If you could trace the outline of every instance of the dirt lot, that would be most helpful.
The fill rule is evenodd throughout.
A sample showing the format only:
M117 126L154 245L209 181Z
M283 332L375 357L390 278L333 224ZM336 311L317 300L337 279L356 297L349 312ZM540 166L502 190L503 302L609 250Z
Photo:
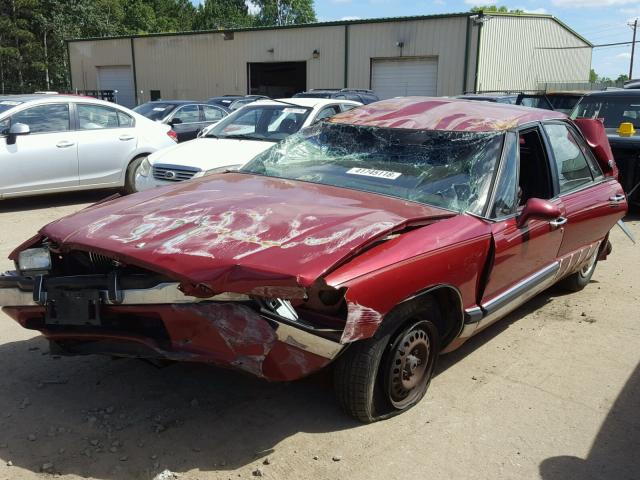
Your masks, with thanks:
M640 479L640 245L634 247L616 227L611 235L615 250L609 260L599 265L591 285L577 295L551 289L472 340L460 350L443 357L427 397L418 407L396 418L365 427L349 419L337 408L326 374L293 384L269 384L231 372L201 366L175 365L160 369L140 361L92 357L58 358L48 355L48 344L31 331L23 330L0 313L0 479L33 479L55 474L63 478L150 479L166 468L178 473L180 479L224 479L251 478L259 473L273 479L510 479ZM0 203L0 271L12 267L5 258L11 249L36 231L42 224L79 209L105 195L99 192ZM640 221L634 219L628 225L640 239Z

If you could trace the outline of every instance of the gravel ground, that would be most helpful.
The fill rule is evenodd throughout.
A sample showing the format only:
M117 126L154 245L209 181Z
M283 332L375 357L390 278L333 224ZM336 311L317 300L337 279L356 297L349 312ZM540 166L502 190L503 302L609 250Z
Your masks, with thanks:
M46 341L0 314L0 479L33 479L54 475L65 479L90 478L115 480L152 478L168 469L160 478L201 479L273 478L278 479L369 479L417 478L586 480L590 479L640 479L640 280L640 245L634 247L616 227L612 232L613 254L597 268L592 282L584 291L571 295L552 288L470 341L459 351L443 356L427 396L416 408L396 418L366 426L353 422L338 409L326 374L291 384L269 384L237 373L196 365L174 365L159 369L141 361L91 357L59 358L49 355ZM105 191L0 202L0 271L12 267L5 258L11 249L34 233L43 224L77 210L105 196ZM627 223L640 239L640 222L636 217Z

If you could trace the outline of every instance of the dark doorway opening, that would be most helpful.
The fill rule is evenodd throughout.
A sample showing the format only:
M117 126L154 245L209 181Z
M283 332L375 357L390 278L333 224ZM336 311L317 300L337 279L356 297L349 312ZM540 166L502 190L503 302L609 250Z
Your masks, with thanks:
M290 97L296 93L301 92L306 90L306 61L301 62L284 62L262 63L248 63L248 79L249 94L258 95L265 95L273 98L284 97Z

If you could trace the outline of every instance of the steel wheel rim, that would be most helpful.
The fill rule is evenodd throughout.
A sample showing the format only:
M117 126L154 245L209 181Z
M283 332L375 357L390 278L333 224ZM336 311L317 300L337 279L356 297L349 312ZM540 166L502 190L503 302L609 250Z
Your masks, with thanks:
M392 353L388 374L388 393L391 404L396 408L401 409L411 404L421 395L429 377L429 367L431 352L431 343L428 335L425 330L419 328L408 331L400 340Z
M596 251L591 258L581 269L579 273L583 278L587 278L592 272L595 267L598 252Z

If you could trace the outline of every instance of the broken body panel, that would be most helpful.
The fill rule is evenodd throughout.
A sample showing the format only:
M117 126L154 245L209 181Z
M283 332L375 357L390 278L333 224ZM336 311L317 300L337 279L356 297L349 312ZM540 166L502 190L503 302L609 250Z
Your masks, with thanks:
M525 225L518 223L516 213L499 221L483 216L501 153L505 132L525 123L567 118L553 112L442 99L396 99L360 108L335 117L325 127L316 126L266 153L258 162L265 171L220 174L100 203L50 224L10 254L16 262L24 250L45 246L52 254L51 274L0 276L0 306L25 328L36 329L70 353L103 353L210 363L236 368L270 380L294 380L319 370L336 358L348 344L375 336L396 307L427 295L439 295L447 328L441 332L443 349L450 350L543 288L583 268L596 253L603 254L608 230L627 209L623 197L614 205L609 201L622 195L613 177L554 201L559 212L570 217L569 226L558 229L548 218L533 219ZM349 176L360 161L368 168L355 168L362 179L339 187L306 180L306 164L299 179L278 178L274 157L290 148L323 167L334 162ZM390 184L399 191L423 188L423 197L457 208L436 207L402 198L398 192L375 193L375 181L395 180L401 176L404 181ZM350 157L329 142L314 150L324 131L339 139L367 136L367 144ZM406 159L402 169L392 172L377 169L379 149L388 157ZM401 129L422 129L407 149L397 149L407 132ZM434 139L445 139L448 156L434 148ZM463 133L452 135L430 135L430 129ZM402 130L380 134L369 131L378 127ZM77 318L68 318L72 306L79 307ZM436 184L430 191L424 177ZM465 206L474 206L476 213L467 213ZM328 170L313 175L335 174Z

